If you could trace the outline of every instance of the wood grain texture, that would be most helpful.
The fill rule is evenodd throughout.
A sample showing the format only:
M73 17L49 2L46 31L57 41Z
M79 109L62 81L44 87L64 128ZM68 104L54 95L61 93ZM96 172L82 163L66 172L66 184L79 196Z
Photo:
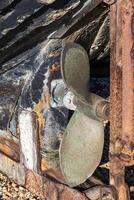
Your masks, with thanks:
M4 154L13 160L17 162L21 161L20 160L20 148L18 143L11 138L9 139L6 134L3 136L1 134L0 139L0 152L4 153Z
M46 177L42 177L38 175L32 171L28 170L26 174L26 186L28 189L34 193L38 194L42 199L47 200L47 199L52 200L87 200L89 199L83 194L74 189L72 189L66 186L67 185L59 184L58 182L51 180L51 178Z
M134 160L133 138L134 126L134 106L133 102L134 98L133 87L134 89L133 82L133 60L131 57L131 51L134 41L132 36L131 27L131 20L134 12L133 8L134 4L132 1L124 1L120 0L115 4L111 7L111 15L110 13L111 23L110 30L111 36L111 96L111 111L110 120L111 124L110 141L110 183L116 187L118 194L118 200L129 200L130 198L128 187L125 182L125 167L133 164Z
M26 110L22 110L20 114L19 115L19 122L20 140L20 150L21 148L20 155L20 162L28 169L30 169L36 172L39 172L40 162L39 158L40 158L39 152L38 127L37 117L36 117L35 113L30 112Z
M25 170L24 166L19 163L16 162L4 155L0 153L0 171L5 174L10 178L14 180L16 182L21 185L24 185L25 183Z

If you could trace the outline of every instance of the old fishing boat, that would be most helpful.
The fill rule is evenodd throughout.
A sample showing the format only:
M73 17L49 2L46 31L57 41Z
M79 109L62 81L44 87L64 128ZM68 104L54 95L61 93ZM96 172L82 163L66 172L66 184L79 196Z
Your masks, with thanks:
M109 120L109 100L90 91L90 78L92 75L99 76L109 76L109 63L110 59L109 46L109 8L115 1L89 0L2 0L0 2L0 164L0 171L6 174L20 184L24 185L42 198L49 199L94 199L101 196L110 195L109 199L117 199L115 188L111 186L104 186L103 181L96 178L93 175L101 160L104 146L104 122ZM78 186L76 190L69 188ZM89 183L84 183L87 179ZM78 190L85 191L80 193Z

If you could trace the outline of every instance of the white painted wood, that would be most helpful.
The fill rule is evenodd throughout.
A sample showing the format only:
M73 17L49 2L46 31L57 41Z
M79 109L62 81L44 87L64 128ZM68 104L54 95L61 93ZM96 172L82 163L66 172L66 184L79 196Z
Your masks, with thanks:
M37 172L38 170L38 149L37 145L38 141L38 133L37 122L35 119L35 114L34 116L32 112L26 110L22 110L19 116L19 127L20 135L21 153L21 160L23 164L24 164L27 169L29 169L33 170Z

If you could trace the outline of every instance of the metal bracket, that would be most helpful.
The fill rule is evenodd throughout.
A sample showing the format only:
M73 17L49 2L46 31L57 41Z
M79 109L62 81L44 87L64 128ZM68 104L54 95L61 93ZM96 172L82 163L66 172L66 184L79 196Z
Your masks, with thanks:
M64 80L58 79L60 80L53 80L51 84L51 94L52 94L50 103L52 107L63 107L63 106L70 110L74 110L75 111L77 106L78 108L88 116L98 120L104 120L104 121L109 119L109 101L95 94L91 93L90 93L89 97L89 101L87 104L82 102L78 100L76 96L68 89L63 81Z

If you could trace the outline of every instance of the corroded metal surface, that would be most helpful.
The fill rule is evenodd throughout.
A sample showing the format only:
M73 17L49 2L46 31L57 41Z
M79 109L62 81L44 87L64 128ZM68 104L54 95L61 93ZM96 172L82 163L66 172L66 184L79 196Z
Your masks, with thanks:
M67 43L65 44L64 44L61 56L61 71L62 77L66 86L74 95L74 103L77 107L79 109L85 114L92 118L99 120L101 119L106 120L108 119L109 111L108 113L109 106L109 102L105 99L95 94L90 92L90 66L89 59L87 53L84 48L80 45L75 43Z
M110 150L110 173L111 179L110 183L115 186L118 192L119 200L126 200L130 199L128 188L125 183L124 177L125 175L125 166L132 165L134 162L134 143L133 145L134 137L134 80L133 76L134 72L134 62L131 53L134 41L131 29L131 25L132 17L134 13L134 2L126 0L127 1L121 0L114 4L111 8L111 53L111 112L110 119L111 123Z
M75 186L80 184L84 182L87 178L91 176L99 164L102 155L104 140L104 129L103 124L96 120L90 118L83 113L78 110L76 110L71 119L67 127L61 144L60 153L60 164L62 171L63 174L67 183L71 186Z
M90 75L89 77L90 72L90 68L89 59L87 53L83 47L77 44L73 43L67 43L63 48L63 49L61 57L61 65L62 77L65 82L67 86L78 98L83 100L83 101L87 100L89 93L89 87Z
M64 81L67 86L74 94L76 99L75 100L77 107L67 126L61 142L60 149L60 166L66 182L71 186L76 186L83 182L89 177L91 176L99 164L101 159L104 141L104 127L102 122L103 118L102 109L103 105L99 103L102 102L107 105L106 101L100 97L90 92L88 87L90 79L90 67L87 54L84 48L77 44L73 43L67 43L64 47L62 52L61 59L61 64L62 76ZM100 116L97 114L100 110Z

